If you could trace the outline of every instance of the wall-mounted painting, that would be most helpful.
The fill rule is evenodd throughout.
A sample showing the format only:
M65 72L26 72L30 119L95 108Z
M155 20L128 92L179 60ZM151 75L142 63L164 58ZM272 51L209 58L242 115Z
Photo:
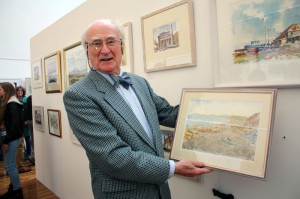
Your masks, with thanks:
M144 16L141 19L143 41L144 57L144 67L146 72L149 72L184 67L195 66L196 64L195 32L194 27L193 5L191 0L184 0Z
M252 89L222 89L218 90L208 89L184 89L182 95L179 114L170 158L178 160L188 159L206 162L205 165L212 168L259 178L265 178L270 140L273 123L273 117L276 98L276 89Z
M49 55L44 58L44 65L45 81L45 85L46 93L58 93L62 92L62 85L61 68L60 51L58 51Z
M64 62L65 82L65 89L66 89L70 86L84 77L85 77L89 70L89 66L88 65L86 52L81 44L81 42L76 43L63 49Z
M45 123L44 116L44 108L41 106L34 106L32 107L33 119L33 127L37 130L42 131L40 132L44 132Z
M49 132L50 134L58 137L62 137L61 130L61 114L60 110L49 109L47 110L48 118L48 122Z
M42 65L42 61L40 58L39 60L33 61L31 66L32 74L32 87L35 88L39 88L43 87L43 78Z
M300 0L274 0L270 1L242 0L215 0L216 5L211 7L215 8L216 18L216 31L212 33L217 35L214 41L216 49L214 59L214 79L216 87L241 87L268 86L277 87L300 86L300 17L299 13L300 5Z
M133 73L134 72L133 55L133 49L132 44L133 46L132 35L132 23L128 22L128 23L123 24L124 30L124 39L123 43L124 47L123 50L123 54L121 64L121 69L125 71Z

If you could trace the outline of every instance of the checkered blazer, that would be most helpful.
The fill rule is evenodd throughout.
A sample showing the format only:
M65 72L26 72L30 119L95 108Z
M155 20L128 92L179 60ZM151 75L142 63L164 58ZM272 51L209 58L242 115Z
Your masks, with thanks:
M85 78L71 86L64 94L64 102L68 117L69 122L73 132L78 139L85 150L90 163L90 170L92 181L92 188L95 199L158 199L160 194L161 199L171 199L169 188L167 182L169 171L169 162L164 157L161 134L159 125L171 127L175 127L176 120L178 112L178 106L173 107L164 99L156 95L146 80L133 74L129 73L133 83L133 87L140 101L153 133L154 144L153 144L131 109L114 87L101 75L95 71L91 70Z

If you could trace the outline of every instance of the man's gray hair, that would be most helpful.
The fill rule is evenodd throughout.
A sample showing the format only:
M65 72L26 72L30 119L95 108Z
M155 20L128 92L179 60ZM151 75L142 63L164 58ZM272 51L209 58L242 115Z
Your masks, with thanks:
M122 24L116 20L104 19L99 19L93 22L87 27L82 36L81 43L83 47L85 50L86 52L87 50L87 40L86 35L88 31L91 27L97 23L102 23L111 24L113 25L119 30L121 39L122 41L122 46L124 46L124 29Z

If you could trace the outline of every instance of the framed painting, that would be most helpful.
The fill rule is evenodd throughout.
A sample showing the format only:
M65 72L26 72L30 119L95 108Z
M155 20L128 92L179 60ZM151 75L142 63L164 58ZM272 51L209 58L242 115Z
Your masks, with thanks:
M28 96L32 95L32 83L31 78L25 78L25 83L26 95Z
M60 51L58 51L54 53L49 55L44 58L44 63L45 83L45 87L46 93L58 93L62 92L62 83L61 70Z
M62 137L61 130L61 114L60 110L49 109L47 110L48 118L48 124L49 132L50 134L58 137Z
M123 50L123 54L121 64L122 70L133 73L134 72L133 55L133 49L132 44L133 46L132 33L132 23L128 22L128 23L123 24L124 30L124 41L123 46L124 46Z
M44 108L41 106L34 106L32 107L33 119L33 126L35 129L40 131L43 132L45 131L44 126L45 128L44 112Z
M150 72L169 69L192 66L196 66L195 32L194 27L193 6L191 0L184 0L149 14L141 18L142 31L144 56L144 67L146 72Z
M31 65L32 75L32 87L35 88L42 88L43 86L43 78L42 65L42 61L40 58L39 60L33 61Z
M216 24L215 31L213 31L214 36L213 44L216 49L213 62L214 68L214 87L221 87L291 87L300 86L300 30L299 1L281 0L268 1L244 0L214 0L215 5L211 7L214 9Z
M206 162L205 165L212 168L259 178L265 178L267 165L269 146L273 122L273 117L276 98L276 89L257 90L247 89L237 89L233 90L227 89L183 89L178 119L170 158L177 160L188 159Z
M63 49L64 66L65 78L65 89L67 88L84 77L85 77L89 70L89 68L87 60L87 56L85 51L81 44L81 42L77 42L77 43L71 45Z

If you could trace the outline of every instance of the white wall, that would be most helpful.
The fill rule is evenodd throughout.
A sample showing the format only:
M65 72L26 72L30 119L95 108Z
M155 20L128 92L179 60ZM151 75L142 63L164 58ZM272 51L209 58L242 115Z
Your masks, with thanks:
M14 0L0 0L0 25L1 29L0 34L0 80L13 79L21 79L20 84L24 86L24 81L26 77L31 77L31 73L30 42L30 38L42 30L85 1L86 0L53 0L49 1L29 0L24 1Z
M38 59L64 48L80 40L82 32L93 20L100 18L118 18L122 23L132 22L133 32L134 72L148 79L156 92L169 100L171 104L179 104L182 88L209 88L213 87L212 63L214 50L211 43L212 39L210 13L211 0L194 0L194 13L196 30L197 66L149 73L144 73L141 28L141 17L159 9L163 8L177 2L177 0L154 1L150 0L134 0L128 1L112 0L108 2L103 0L89 0L35 36L31 40L31 59ZM212 189L216 188L226 193L232 193L238 199L300 199L300 193L300 164L299 155L300 147L298 143L300 139L299 128L300 108L299 104L300 88L290 88L288 89L279 89L278 94L274 126L272 137L267 175L267 180L261 180L220 171L215 171L207 175L202 176L199 181L177 176L170 179L170 185L173 199L194 199L198 198L209 199L216 199L212 193ZM44 132L35 131L36 163L36 170L37 178L62 199L85 198L92 198L90 179L87 159L84 150L79 146L72 143L70 139L68 122L62 99L63 93L46 94L44 88L33 89L33 105L40 105L44 106L46 120L46 109L59 109L62 113L62 139L49 135L47 121Z

